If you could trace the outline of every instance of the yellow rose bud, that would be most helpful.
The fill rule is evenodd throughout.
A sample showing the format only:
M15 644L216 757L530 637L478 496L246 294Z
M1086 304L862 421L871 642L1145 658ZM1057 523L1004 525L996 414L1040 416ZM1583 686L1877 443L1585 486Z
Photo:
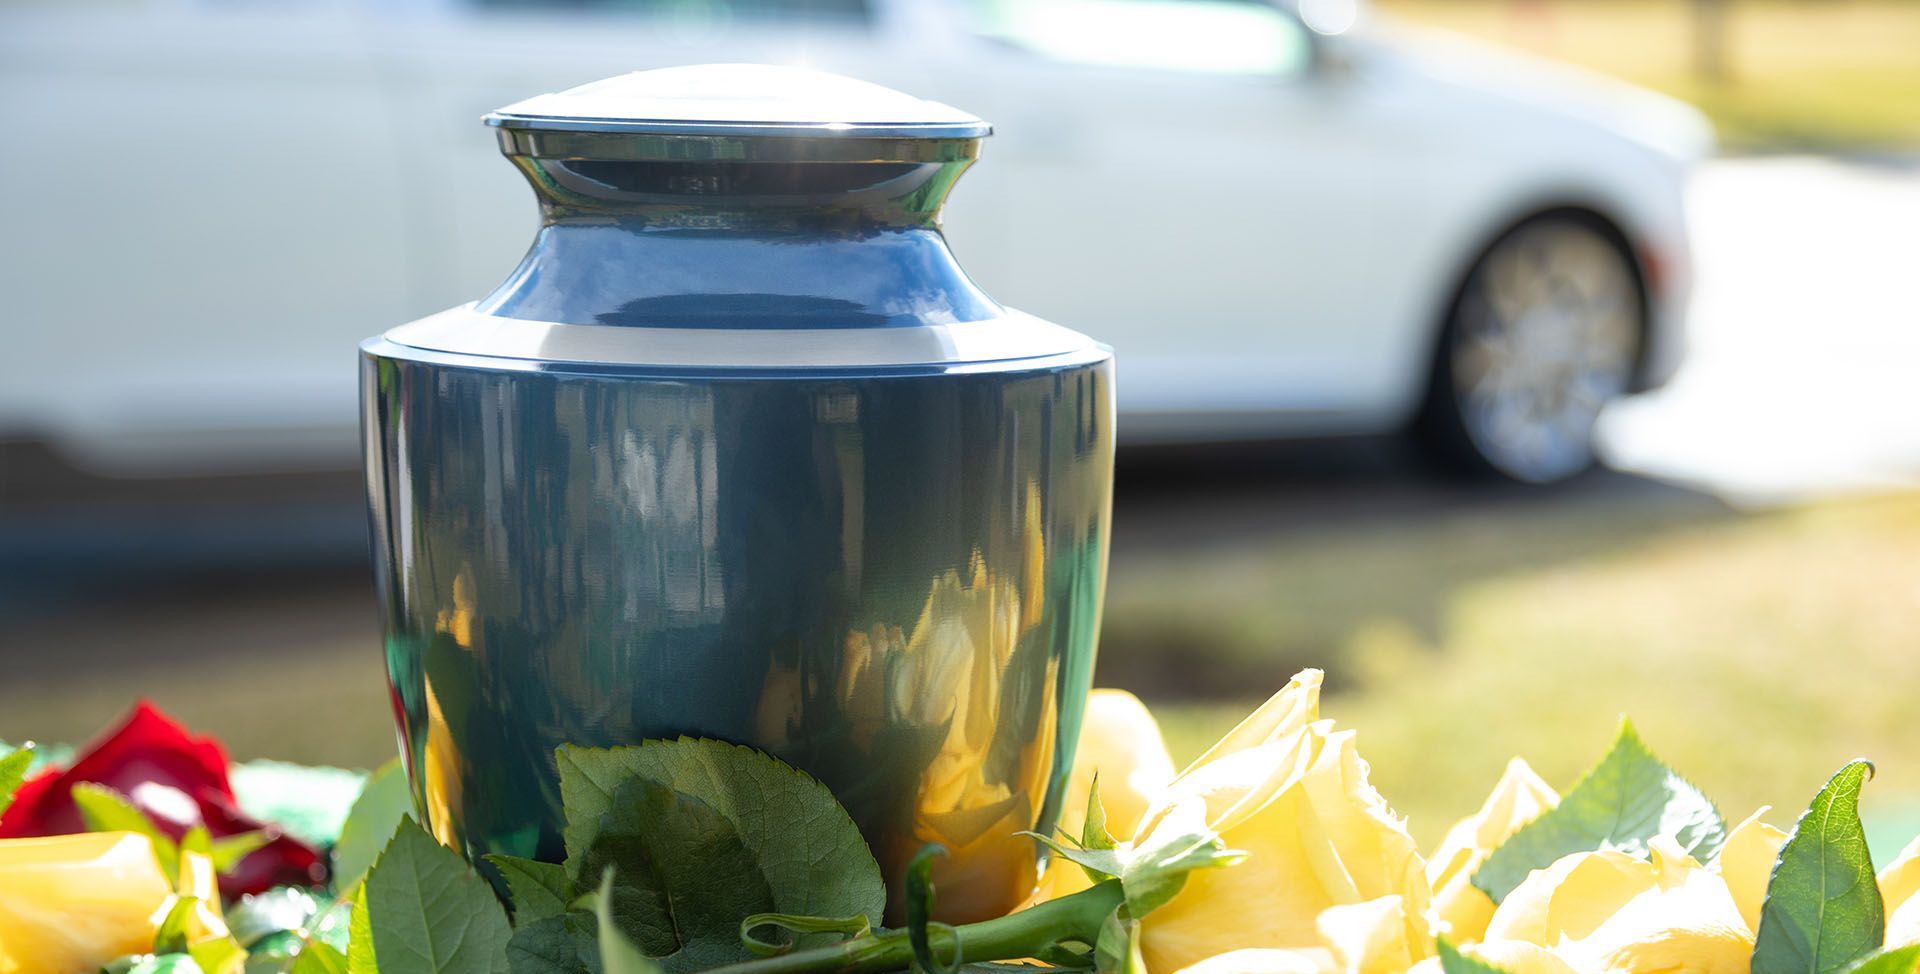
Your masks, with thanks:
M1099 789L1109 832L1122 839L1132 834L1149 807L1175 775L1172 761L1156 721L1139 698L1123 690L1097 689L1090 694L1059 825L1060 831L1077 839L1084 825L1086 808L1095 774L1099 775ZM1090 881L1081 867L1060 856L1052 857L1032 902L1051 900L1090 887Z
M1150 971L1178 971L1222 954L1247 948L1346 951L1345 968L1355 959L1388 956L1398 943L1405 943L1403 966L1426 955L1432 938L1423 921L1429 894L1422 861L1403 825L1369 783L1352 731L1335 731L1331 721L1318 720L1319 671L1304 671L1174 781L1136 830L1135 844L1151 845L1159 829L1179 830L1188 822L1204 821L1229 847L1249 854L1239 865L1194 871L1174 899L1142 919L1142 952ZM1356 914L1337 912L1326 920L1333 938L1321 929L1323 910L1384 899L1394 901ZM1349 925L1365 929L1357 948L1345 934Z
M1699 865L1669 839L1654 839L1650 862L1612 851L1572 854L1532 874L1501 903L1487 927L1486 947L1513 940L1545 948L1582 973L1658 971L1668 974L1747 974L1755 939L1722 875Z
M1893 861L1878 874L1878 883L1886 912L1886 928L1885 947L1890 948L1920 943L1920 894L1920 854L1920 838L1916 838L1897 855Z
M1496 906L1485 893L1471 884L1471 876L1502 843L1525 825L1557 805L1559 797L1522 759L1515 757L1477 813L1453 825L1427 863L1427 875L1434 892L1432 910L1437 935L1447 937L1457 945L1480 940Z
M150 951L157 928L173 905L174 888L158 864L151 841L140 834L117 832L0 840L0 974L32 974L92 970L119 956Z

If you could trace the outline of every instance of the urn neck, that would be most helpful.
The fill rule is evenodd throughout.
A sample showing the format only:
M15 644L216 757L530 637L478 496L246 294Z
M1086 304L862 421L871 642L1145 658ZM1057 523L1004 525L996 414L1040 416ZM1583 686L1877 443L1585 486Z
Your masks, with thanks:
M764 221L734 220L730 214L714 214L716 225L699 226L646 213L548 219L516 271L476 309L488 315L548 322L646 327L746 329L789 328L878 328L949 324L998 318L1005 312L966 277L941 234L930 222L907 226L871 223L826 227Z
M667 136L613 137L599 133L550 132L499 128L502 151L519 168L534 190L546 222L625 220L656 227L729 229L864 230L933 226L952 186L978 154L978 140L832 139Z

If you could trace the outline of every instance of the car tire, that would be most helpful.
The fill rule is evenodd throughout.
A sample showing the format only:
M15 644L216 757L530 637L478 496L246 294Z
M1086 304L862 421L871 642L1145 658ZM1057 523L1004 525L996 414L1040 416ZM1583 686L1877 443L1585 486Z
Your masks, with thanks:
M1647 307L1640 271L1616 230L1590 214L1557 211L1526 220L1502 235L1480 255L1457 289L1445 317L1417 430L1428 449L1456 472L1536 484L1554 483L1577 476L1595 465L1593 433L1601 408L1631 389L1644 344Z

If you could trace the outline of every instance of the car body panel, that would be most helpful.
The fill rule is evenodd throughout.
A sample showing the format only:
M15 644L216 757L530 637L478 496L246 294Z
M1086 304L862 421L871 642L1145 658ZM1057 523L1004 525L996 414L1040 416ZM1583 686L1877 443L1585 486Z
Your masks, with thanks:
M1477 253L1529 212L1575 205L1603 214L1657 270L1645 381L1672 370L1686 293L1685 169L1705 149L1697 114L1655 95L1375 29L1327 39L1274 12L1276 30L1297 32L1313 58L1268 73L1130 66L1051 56L979 32L971 8L936 0L874 0L868 16L711 22L560 10L480 9L452 1L400 4L344 0L272 11L207 3L156 4L128 17L83 4L0 9L0 88L16 144L43 148L0 162L0 208L14 229L0 245L13 354L0 361L0 436L45 439L82 467L115 474L199 473L352 463L354 345L368 335L486 293L515 266L537 222L530 194L477 116L510 101L640 67L708 61L774 61L838 71L965 107L997 123L978 164L958 185L946 221L956 254L998 300L1097 336L1117 348L1122 439L1139 441L1377 432L1404 425L1421 401L1443 311Z

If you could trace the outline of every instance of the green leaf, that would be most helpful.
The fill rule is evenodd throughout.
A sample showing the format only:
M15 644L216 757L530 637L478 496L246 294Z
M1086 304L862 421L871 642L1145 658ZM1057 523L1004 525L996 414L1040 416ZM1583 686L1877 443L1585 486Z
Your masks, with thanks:
M929 844L922 847L910 861L906 870L905 909L908 938L919 974L954 974L963 961L961 945L951 926L932 920L936 892L930 877L933 859L947 855L947 851L939 844ZM943 934L942 939L951 945L951 959L943 963L936 957L935 932Z
M1508 974L1504 969L1459 952L1450 942L1443 938L1437 941L1436 947L1443 974Z
M250 947L257 941L272 934L284 931L304 931L321 911L321 905L311 894L300 888L282 886L257 894L244 895L224 909L224 916L228 927L234 938L243 945Z
M879 868L853 821L824 784L757 750L712 740L683 738L609 750L562 746L556 754L562 796L569 815L564 834L571 871L615 790L632 777L652 780L707 804L732 824L764 875L774 900L766 911L815 916L864 915L876 923L882 918L887 896ZM731 919L736 920L755 910L743 910ZM572 878L579 885L581 873L572 871Z
M662 969L655 964L622 933L612 914L615 884L615 870L609 865L603 876L594 907L598 935L601 966L604 974L660 974Z
M1083 847L1092 850L1113 850L1119 844L1107 829L1107 817L1099 795L1099 779L1097 771L1090 782L1089 795L1080 842Z
M323 942L309 941L297 957L288 974L349 974L348 960L341 952Z
M34 754L32 747L28 746L10 752L0 759L0 813L4 813L13 801L14 794L26 778L29 768L33 762Z
M492 854L485 856L500 872L506 881L511 895L515 925L519 926L566 913L572 896L565 866L501 854Z
M1141 923L1137 920L1124 919L1118 909L1104 921L1095 946L1095 969L1102 974L1148 974L1140 944Z
M1545 868L1569 853L1612 849L1642 858L1648 855L1648 841L1657 836L1671 835L1682 849L1704 864L1713 860L1726 836L1726 825L1714 805L1700 790L1659 760L1641 741L1629 723L1623 720L1618 738L1609 753L1568 792L1558 806L1529 823L1500 845L1472 876L1471 882L1498 904L1535 869Z
M347 953L349 974L379 974L375 953L374 938L364 884L355 892L349 922L349 942Z
M507 960L512 974L601 974L596 919L592 913L576 908L563 913L520 925L508 943Z
M366 909L371 927L373 952L384 974L506 974L505 948L511 934L507 918L490 885L473 871L457 854L439 844L411 821L404 821L364 880Z
M198 897L179 897L173 901L171 908L157 927L153 943L153 952L159 955L188 952L188 924L192 918L194 910L200 901Z
M602 909L613 916L624 934L669 971L683 973L751 958L737 936L740 917L773 911L773 899L764 874L730 822L709 804L647 778L634 778L619 786L579 862L584 875L603 875L614 869Z
M63 744L29 741L19 744L17 749L29 752L30 758L24 777L30 777L51 766L69 764L74 758L75 752L72 746ZM0 740L0 752L13 751L15 747Z
M1840 769L1819 792L1782 847L1766 890L1751 964L1752 974L1834 974L1880 947L1884 937L1884 911L1858 810L1859 791L1872 773L1872 765L1859 759Z
M348 813L331 856L333 890L345 894L362 880L403 819L412 818L413 810L411 793L398 758L383 765L372 774Z
M213 852L212 840L210 832L204 824L196 823L183 834L180 840L180 849L184 852L196 853L207 857L211 860Z
M355 899L335 900L331 905L324 905L319 913L307 923L306 928L309 939L327 944L343 954L347 952L350 945L351 930L355 903Z
M1023 832L1018 833L1035 839L1057 854L1081 866L1094 883L1118 877L1125 867L1121 851L1117 849L1090 849L1073 847L1037 833Z
M238 955L242 968L251 968L245 974L287 974L301 953L306 950L308 939L296 931L284 930L270 934L247 947Z
M228 873L249 855L273 841L273 831L260 829L230 835L211 840L208 853L217 873Z
M232 766L229 774L239 808L257 820L274 823L282 832L316 847L329 847L336 842L352 804L362 792L368 776L366 772L321 766L306 766L271 760L254 760Z
M1199 869L1229 867L1242 861L1248 856L1244 852L1227 848L1221 840L1210 831L1175 833L1170 840L1149 837L1155 844L1135 850L1127 859L1120 878L1129 914L1136 919L1142 918L1172 899L1184 885L1190 872Z
M204 941L190 947L188 952L198 967L207 974L240 974L248 960L248 952L230 937L221 937Z
M1844 969L1843 974L1914 974L1920 966L1920 943L1873 952L1858 959Z
M134 832L150 838L164 874L171 878L177 876L179 867L179 847L173 839L164 833L124 795L109 787L90 782L80 782L73 785L71 795L85 825L89 832Z

